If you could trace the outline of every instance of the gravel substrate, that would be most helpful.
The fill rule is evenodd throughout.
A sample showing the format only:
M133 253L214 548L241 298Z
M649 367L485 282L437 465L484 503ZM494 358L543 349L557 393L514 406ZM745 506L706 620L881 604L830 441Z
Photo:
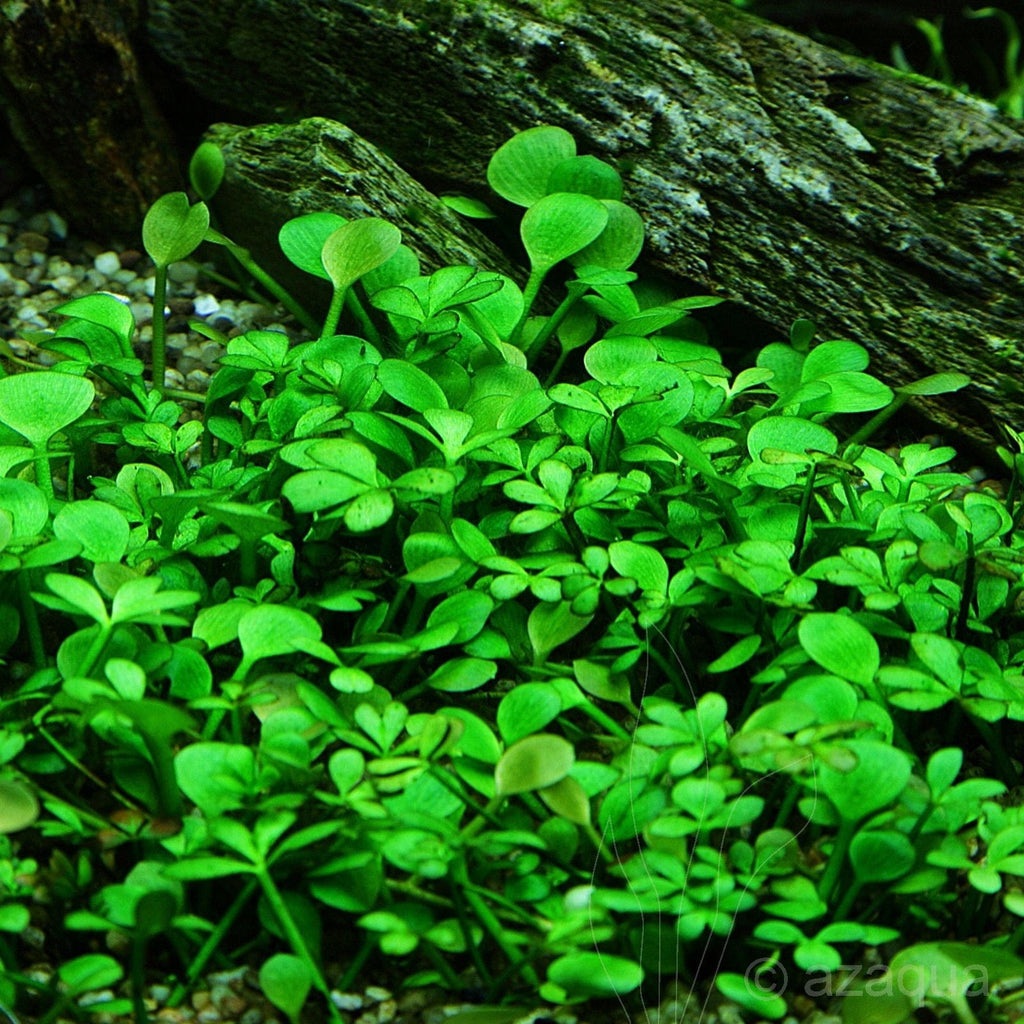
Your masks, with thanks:
M130 306L138 328L136 342L138 354L146 360L152 336L154 273L152 261L136 246L116 242L106 246L74 237L61 215L49 209L38 213L36 188L26 188L6 198L0 208L0 339L6 342L15 356L48 365L58 357L36 346L35 334L58 325L62 319L51 311L74 298L102 290L123 298ZM171 265L168 272L167 369L165 386L188 391L204 392L216 363L224 351L223 346L188 328L190 320L198 318L230 338L253 328L283 331L297 337L294 321L281 310L228 296L204 274L202 265L185 262Z

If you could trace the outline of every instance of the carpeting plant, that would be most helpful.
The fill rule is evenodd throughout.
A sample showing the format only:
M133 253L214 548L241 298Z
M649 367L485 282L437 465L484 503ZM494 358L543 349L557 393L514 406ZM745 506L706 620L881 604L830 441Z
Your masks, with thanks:
M294 1021L314 988L336 1021L330 990L352 986L379 956L397 961L407 985L480 986L489 1000L539 997L557 1004L614 996L632 1011L675 974L694 985L713 975L721 992L759 1016L782 1017L799 978L832 977L879 945L910 963L962 962L962 947L914 944L938 927L955 940L976 939L1023 910L1024 820L1002 797L1021 780L1012 724L1024 717L1019 454L1001 450L1013 480L1004 497L945 467L955 452L921 443L879 451L866 442L908 399L962 388L964 376L946 372L894 390L869 374L867 350L852 341L818 342L808 320L732 375L693 314L715 298L669 299L636 279L643 229L612 166L577 153L569 133L545 126L517 134L493 156L488 177L500 198L525 208L520 231L531 268L525 283L467 265L422 272L395 225L314 212L283 225L279 241L292 263L332 282L334 301L308 342L257 329L231 339L203 397L161 388L154 330L153 388L146 387L127 306L109 294L72 300L47 344L62 362L0 381L0 645L7 677L0 706L0 887L0 1001L55 1017L112 1006L76 998L119 981L141 1020L147 967L175 977L174 1006L214 961L253 960L269 997ZM198 243L206 205L162 199L146 242L160 268ZM54 953L80 949L48 983L29 973L15 936L45 911ZM956 984L857 1010L899 1021L922 1002L968 1007ZM977 960L1004 981L1024 931L1012 927L1000 950L977 946ZM795 972L788 993L767 988L747 966L767 959ZM74 933L105 933L128 963L75 944ZM566 299L545 313L540 296L558 273ZM210 228L206 235L252 264L247 251Z

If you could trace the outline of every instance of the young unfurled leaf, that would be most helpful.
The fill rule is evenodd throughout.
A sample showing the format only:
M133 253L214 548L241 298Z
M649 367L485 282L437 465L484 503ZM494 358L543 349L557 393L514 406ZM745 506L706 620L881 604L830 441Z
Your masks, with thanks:
M578 252L597 238L608 223L609 213L603 203L588 196L570 193L553 193L537 201L523 217L520 228L521 236L534 272L546 272L561 261Z
M330 279L322 258L325 243L333 233L347 222L345 217L330 212L314 212L290 219L279 229L278 242L283 252L290 262L304 271L325 280Z
M328 276L338 291L343 291L365 275L386 263L397 250L401 241L401 232L397 227L379 218L364 218L343 224L330 234L323 244L322 261Z
M576 144L572 135L563 129L552 126L538 126L518 133L501 146L493 155L487 168L487 178L491 188L505 199L520 206L529 207L548 193L548 182L554 169L576 155Z
M209 226L209 211L205 203L199 202L190 206L186 194L182 192L173 192L162 196L154 202L145 216L142 232L143 244L148 254L159 267L166 267L172 263L186 259L201 243Z

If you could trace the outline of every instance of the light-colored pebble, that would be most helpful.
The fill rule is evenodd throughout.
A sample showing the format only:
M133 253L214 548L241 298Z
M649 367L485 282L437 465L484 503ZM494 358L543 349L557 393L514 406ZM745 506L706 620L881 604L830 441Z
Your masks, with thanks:
M93 262L95 269L109 278L118 272L121 268L120 259L117 253L112 251L106 251L96 256Z
M215 297L206 293L199 293L194 300L194 310L196 315L203 317L209 316L220 311L220 303Z
M365 990L365 994L368 998L378 1002L391 999L393 994L387 989L379 986L370 985Z
M364 997L356 993L340 992L335 990L330 993L330 999L334 1006L341 1010L352 1011L360 1009L364 1006Z

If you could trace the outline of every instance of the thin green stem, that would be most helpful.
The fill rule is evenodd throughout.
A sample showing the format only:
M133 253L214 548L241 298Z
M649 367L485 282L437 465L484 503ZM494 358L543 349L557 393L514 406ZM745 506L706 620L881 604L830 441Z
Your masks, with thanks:
M539 332L531 341L525 352L528 364L537 356L580 297L589 287L582 282L574 281L567 284L567 295L547 320Z
M18 589L23 621L33 661L36 668L44 668L47 662L41 627L35 602L31 595L31 570L23 569L18 575L17 579Z
M337 333L337 327L344 304L346 292L350 289L344 289L334 288L331 301L320 335L321 339L332 337Z
M857 821L851 819L841 818L835 841L824 873L819 881L818 894L821 900L827 903L835 887L846 858L850 843L856 832Z
M799 569L805 539L810 507L817 467L817 463L812 463L809 469L800 503L794 545L793 565Z
M359 949L349 963L348 967L339 980L337 986L339 991L348 991L355 981L364 964L376 947L377 941L375 935L371 933L365 936Z
M549 269L535 266L531 270L523 295L524 300L522 316L512 334L511 343L518 346L520 342L523 330L533 304Z
M345 307L357 322L363 333L363 337L376 348L381 348L381 338L365 307L359 298L353 285L345 292Z
M78 676L87 678L101 656L108 642L113 631L113 626L109 622L105 624L99 624L97 633L81 661L75 674Z
M230 250L239 262L253 277L260 284L291 312L302 325L313 334L317 334L318 328L316 320L273 278L254 261L248 251L233 245Z
M47 447L47 441L39 445L33 445L33 460L37 485L42 489L48 500L53 500L55 496L53 485L49 453Z
M901 408L909 400L910 395L901 392L897 392L893 401L889 406L881 410L849 438L843 446L841 453L845 458L845 453L851 446L863 443L868 439Z
M455 884L461 886L467 902L478 920L484 927L511 963L520 965L520 971L529 984L539 986L539 979L533 968L521 958L514 944L508 940L501 923L470 883L464 861L453 863L452 877Z
M166 366L166 333L165 308L167 277L167 266L158 264L155 269L154 284L152 328L151 366L153 389L162 394L164 389Z
M217 950L236 918L258 889L259 879L251 878L223 915L219 917L215 928L209 934L189 966L184 983L179 983L172 992L167 1005L173 1008L180 1004L194 984L198 981L208 962Z
M265 896L295 954L305 963L311 974L314 986L325 996L330 1019L336 1024L343 1024L343 1020L330 997L330 990L317 963L313 958L304 938L274 881L266 864L259 864L255 873Z

